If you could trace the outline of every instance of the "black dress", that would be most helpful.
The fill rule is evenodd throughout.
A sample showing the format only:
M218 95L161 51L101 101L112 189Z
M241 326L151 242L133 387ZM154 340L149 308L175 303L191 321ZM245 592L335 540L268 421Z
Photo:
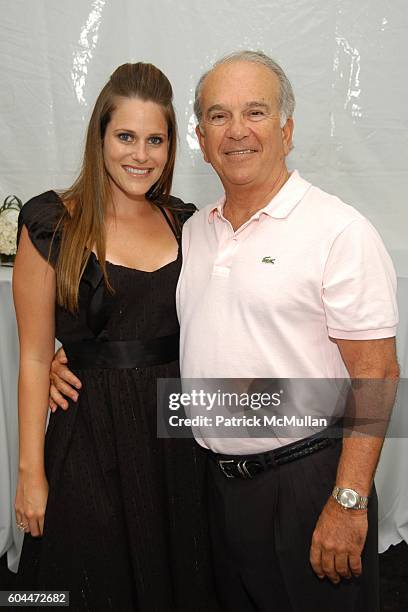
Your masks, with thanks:
M19 571L22 587L70 590L71 610L163 612L179 611L192 612L216 610L209 560L205 506L203 498L204 458L193 440L161 440L156 438L156 378L179 377L178 360L158 365L136 368L96 367L74 370L83 385L77 403L71 402L68 411L59 410L51 415L45 442L45 460L49 491L43 538L34 538L26 534ZM80 284L78 315L74 315L56 306L56 336L64 346L81 342L102 342L157 339L179 333L175 305L175 290L181 264L181 247L177 259L156 271L149 273L107 263L108 275L114 290L113 295L106 289L96 257L92 254ZM65 210L58 195L51 191L29 200L20 213L19 232L24 224L36 249L54 265L58 253L60 234L54 231ZM173 213L180 224L193 213L194 207L173 198L172 202L180 211Z

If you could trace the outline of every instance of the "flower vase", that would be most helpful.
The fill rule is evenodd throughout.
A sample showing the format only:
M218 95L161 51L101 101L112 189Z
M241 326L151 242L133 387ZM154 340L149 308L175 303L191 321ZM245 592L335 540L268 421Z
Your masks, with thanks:
M22 202L16 195L8 195L0 206L0 264L3 266L13 266L15 260L16 248L16 242L18 227L18 214L22 207Z
M2 266L6 266L11 267L14 265L15 258L15 254L9 255L4 254L0 254L0 262Z

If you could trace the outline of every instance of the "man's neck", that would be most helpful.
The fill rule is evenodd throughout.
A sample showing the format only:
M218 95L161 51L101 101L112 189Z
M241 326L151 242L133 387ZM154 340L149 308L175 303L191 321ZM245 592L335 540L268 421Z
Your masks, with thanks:
M235 231L249 219L258 211L265 207L280 190L289 178L289 173L285 165L279 174L271 184L256 187L244 185L234 186L226 188L226 200L223 212L224 217L230 222Z

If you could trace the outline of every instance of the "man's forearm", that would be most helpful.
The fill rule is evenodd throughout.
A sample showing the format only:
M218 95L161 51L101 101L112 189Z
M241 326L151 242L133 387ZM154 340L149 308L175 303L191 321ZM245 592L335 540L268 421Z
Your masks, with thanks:
M360 495L368 496L370 492L392 409L395 399L398 380L396 376L389 378L357 379L353 380L345 422L342 453L340 459L337 474L336 485L342 488L351 488L357 491Z
M346 409L344 425L343 448L338 467L336 485L342 488L352 488L365 497L369 494L394 403L398 383L399 371L396 355L395 338L391 337L385 339L358 341L337 339L336 341L351 379L351 388Z

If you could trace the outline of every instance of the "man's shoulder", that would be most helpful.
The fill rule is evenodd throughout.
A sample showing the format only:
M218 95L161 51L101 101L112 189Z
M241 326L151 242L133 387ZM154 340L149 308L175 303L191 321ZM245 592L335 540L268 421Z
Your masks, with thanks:
M328 192L312 184L305 197L305 204L307 208L313 207L313 214L320 224L325 220L331 225L339 224L340 225L347 224L355 221L366 222L366 218L353 206L345 202L337 195Z
M209 220L211 211L218 205L218 201L213 203L209 204L204 207L199 209L190 217L186 223L186 227L193 228L200 227Z

